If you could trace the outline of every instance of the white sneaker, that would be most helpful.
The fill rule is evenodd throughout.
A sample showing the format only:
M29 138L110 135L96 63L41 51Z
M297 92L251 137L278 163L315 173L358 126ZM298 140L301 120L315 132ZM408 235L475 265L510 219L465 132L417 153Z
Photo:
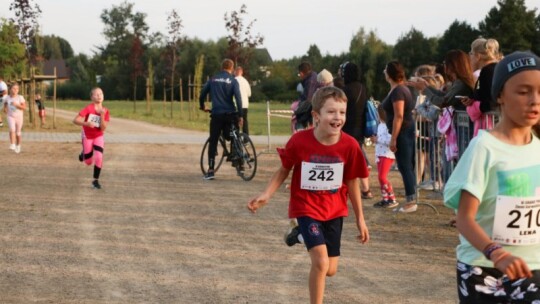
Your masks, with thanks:
M21 151L21 147L22 146L18 145L16 146L14 151L16 152L14 153L20 153Z
M15 150L16 146L15 144L10 144L9 149L11 150Z
M417 186L419 190L420 189L425 190L429 190L433 191L434 189L434 182L430 181L424 181Z

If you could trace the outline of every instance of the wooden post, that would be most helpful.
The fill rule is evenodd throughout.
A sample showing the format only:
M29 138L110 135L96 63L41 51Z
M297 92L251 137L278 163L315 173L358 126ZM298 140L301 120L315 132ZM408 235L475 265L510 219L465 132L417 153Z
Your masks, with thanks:
M149 113L150 113L150 79L148 78L146 78L146 112Z
M165 110L166 94L166 79L163 79L163 99L162 110L162 114L165 118L166 114L165 116Z
M29 99L30 99L29 103L30 107L29 106L30 114L30 118L32 125L32 126L35 130L36 126L36 122L35 103L35 91L36 87L35 82L35 68L31 68L30 86L30 90Z
M182 78L180 78L179 81L179 91L180 107L180 113L183 113L183 93Z
M56 102L57 92L56 94L57 88L57 74L56 67L54 67L54 73L53 92L53 129L56 129L56 112L55 114L56 108Z

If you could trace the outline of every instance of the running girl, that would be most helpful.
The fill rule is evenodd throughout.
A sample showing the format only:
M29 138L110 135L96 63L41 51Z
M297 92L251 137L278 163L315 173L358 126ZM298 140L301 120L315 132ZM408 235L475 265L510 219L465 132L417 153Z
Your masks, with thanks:
M540 58L529 52L514 52L500 61L495 68L491 93L500 108L501 120L491 131L480 130L478 135L470 143L445 186L444 195L445 205L458 211L456 225L460 233L460 243L457 247L457 280L460 303L533 303L540 299L540 174L540 140L532 135L531 128L540 118Z
M74 118L73 123L82 127L82 142L83 150L79 156L79 161L84 162L88 165L94 164L93 180L92 185L95 189L102 189L99 180L103 162L104 142L104 138L103 134L106 129L110 119L109 110L102 105L104 98L103 91L97 87L91 90L91 97L92 103L88 105L78 113L78 115Z
M9 128L10 146L9 148L16 153L21 153L21 141L23 121L23 115L26 108L26 103L24 97L18 94L19 90L19 85L15 83L11 87L9 91L9 95L5 96L3 101L4 107L4 112L7 113L7 120Z

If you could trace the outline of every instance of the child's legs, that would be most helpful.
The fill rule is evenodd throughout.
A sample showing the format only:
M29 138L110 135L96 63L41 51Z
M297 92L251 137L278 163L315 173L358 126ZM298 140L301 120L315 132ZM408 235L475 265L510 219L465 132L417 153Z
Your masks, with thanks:
M15 144L16 140L16 121L14 117L9 115L7 117L7 121L8 125L10 142L11 144Z
M379 162L378 160L377 166L378 170L378 180L382 190L385 184L386 185L390 185L390 181L388 179L388 175L394 162L394 159L392 159L385 157L378 157Z
M309 253L311 261L311 267L309 275L309 283L310 303L315 304L323 303L326 275L329 270L330 266L330 258L329 260L327 249L325 245L317 245L309 250Z
M16 140L16 144L19 145L21 144L21 139L23 123L23 116L22 114L20 115L16 115L14 116L15 122L15 130Z
M84 161L87 165L91 165L93 162L93 139L89 139L87 138L83 135L82 141L83 151L83 157Z
M104 142L104 137L102 136L96 137L98 138L93 139L93 145L94 163L96 167L101 168L102 168L103 162Z

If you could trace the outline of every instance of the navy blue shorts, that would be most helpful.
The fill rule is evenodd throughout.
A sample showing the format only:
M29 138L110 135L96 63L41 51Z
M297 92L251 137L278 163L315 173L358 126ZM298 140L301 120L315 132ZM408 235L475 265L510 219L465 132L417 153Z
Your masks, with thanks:
M328 221L318 221L306 216L297 218L300 232L304 240L305 245L308 251L315 246L326 244L329 257L335 257L340 256L341 237L343 224L343 217L339 217Z

